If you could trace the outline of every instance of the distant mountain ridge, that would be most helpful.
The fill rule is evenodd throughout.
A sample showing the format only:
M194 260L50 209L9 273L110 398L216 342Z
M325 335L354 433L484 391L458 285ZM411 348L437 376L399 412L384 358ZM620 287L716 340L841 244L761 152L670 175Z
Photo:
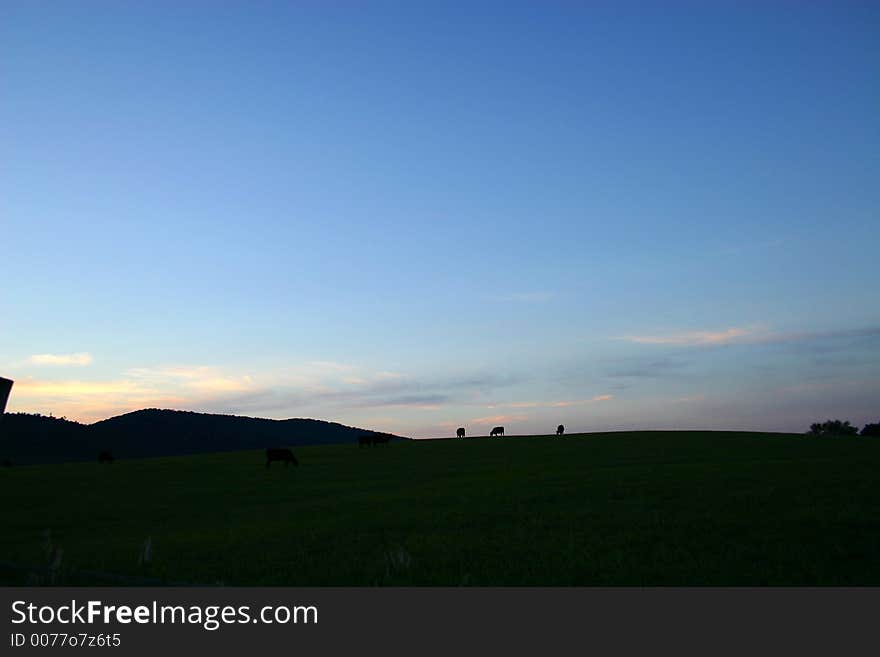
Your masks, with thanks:
M290 447L347 443L356 443L359 435L383 433L327 421L301 418L283 420L160 409L142 409L88 425L57 418L25 414L7 414L0 416L0 461L11 461L14 465L95 460L100 451L109 449L115 458L137 458L258 449L274 446Z

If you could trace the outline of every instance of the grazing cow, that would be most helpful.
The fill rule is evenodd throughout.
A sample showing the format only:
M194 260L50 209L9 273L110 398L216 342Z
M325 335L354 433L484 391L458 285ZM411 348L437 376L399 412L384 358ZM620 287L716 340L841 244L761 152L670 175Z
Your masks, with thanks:
M286 448L268 448L266 451L267 460L266 467L270 467L271 462L276 461L283 461L286 467L292 463L295 467L299 465L298 461L291 450Z
M383 444L388 445L391 439L391 435L381 434L374 434L372 437L372 445Z
M460 438L465 438L465 428L461 427L457 429L457 437Z
M2 465L2 467L12 467L13 463L10 459L4 459L0 465Z
M112 454L109 450L104 450L99 453L98 458L98 463L103 464L107 463L111 464L114 462L114 458Z
M564 433L564 426L561 424L557 426L556 435L563 435Z
M490 433L490 437L493 436L503 436L504 434L504 427L502 426L497 426L492 429Z
M361 435L358 439L359 448L365 446L369 447L372 446L372 435Z

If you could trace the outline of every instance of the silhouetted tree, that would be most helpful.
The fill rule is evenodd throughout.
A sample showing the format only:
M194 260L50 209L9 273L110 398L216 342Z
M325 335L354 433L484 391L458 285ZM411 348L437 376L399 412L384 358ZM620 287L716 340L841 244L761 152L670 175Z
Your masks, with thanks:
M880 437L880 422L876 423L870 423L865 425L861 432L861 436Z
M813 423L806 435L827 437L840 436L853 436L858 435L858 429L851 425L850 421L832 420L828 420L822 423Z

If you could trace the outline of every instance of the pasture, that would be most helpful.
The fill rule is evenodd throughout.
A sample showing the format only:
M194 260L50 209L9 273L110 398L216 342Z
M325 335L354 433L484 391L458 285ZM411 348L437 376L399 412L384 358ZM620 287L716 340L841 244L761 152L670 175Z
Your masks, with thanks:
M105 584L128 583L272 585L879 585L880 573L880 440L868 438L822 439L797 435L717 432L632 432L536 437L399 442L377 449L359 449L357 444L295 449L300 467L265 467L265 452L254 451L171 458L0 468L0 584Z

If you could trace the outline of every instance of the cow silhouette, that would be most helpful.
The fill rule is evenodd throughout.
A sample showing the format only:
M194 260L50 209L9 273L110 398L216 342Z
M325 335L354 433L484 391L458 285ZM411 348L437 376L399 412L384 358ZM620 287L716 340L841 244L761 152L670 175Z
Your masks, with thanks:
M291 450L286 448L268 448L266 451L267 460L266 465L267 469L273 461L281 461L285 463L285 466L292 464L296 466L300 465L298 461Z
M491 430L490 435L491 436L503 436L504 434L504 427L502 426L496 426Z
M457 429L457 437L460 438L465 438L465 428L461 427Z
M561 424L557 426L556 435L563 435L564 433L564 426Z
M383 444L387 445L390 441L392 436L379 434L363 434L358 438L359 447L367 446L371 447L379 444Z
M114 458L112 454L109 450L104 450L99 453L98 458L98 462L102 464L108 463L111 464L114 462Z

